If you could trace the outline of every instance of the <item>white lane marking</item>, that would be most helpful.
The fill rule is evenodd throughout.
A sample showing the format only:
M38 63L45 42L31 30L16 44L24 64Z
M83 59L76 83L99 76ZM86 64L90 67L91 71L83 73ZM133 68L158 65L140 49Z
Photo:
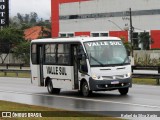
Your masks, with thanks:
M160 106L148 105L143 104L129 103L119 102L115 101L103 100L94 99L82 98L70 97L66 96L54 95L48 95L36 93L27 93L23 92L11 91L6 91L0 90L0 92L14 93L19 94L31 95L44 96L54 97L63 98L69 99L82 100L87 101L98 102L109 103L120 104L127 105L136 106L145 107L152 108L156 108L160 109Z

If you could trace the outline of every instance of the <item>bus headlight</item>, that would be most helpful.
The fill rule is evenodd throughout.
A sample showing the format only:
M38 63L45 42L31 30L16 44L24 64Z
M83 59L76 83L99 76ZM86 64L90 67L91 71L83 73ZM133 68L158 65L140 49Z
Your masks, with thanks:
M129 73L128 72L127 77L131 77L131 75L133 74Z
M98 76L94 74L93 76L92 74L92 79L97 80L102 80L102 77L100 76Z
M97 79L97 76L96 75L92 75L93 80L94 79Z

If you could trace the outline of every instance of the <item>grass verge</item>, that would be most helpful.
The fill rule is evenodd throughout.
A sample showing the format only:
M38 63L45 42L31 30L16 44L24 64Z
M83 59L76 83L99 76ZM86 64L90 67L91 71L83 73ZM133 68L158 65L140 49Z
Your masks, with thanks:
M4 111L15 112L16 112L20 111L21 113L24 112L33 112L40 111L38 112L43 111L41 112L50 111L48 112L52 113L56 112L56 114L64 114L60 116L72 116L70 117L50 117L34 118L17 118L19 117L15 118L5 118L0 117L0 120L23 120L21 119L26 120L120 120L119 118L105 117L101 117L94 115L92 116L94 117L83 117L88 115L86 114L88 113L72 112L74 113L66 111L63 110L50 108L37 106L22 104L11 102L4 101L0 101L0 113ZM79 116L77 117L71 117L73 116Z
M158 85L156 83L156 79L152 79L140 78L133 78L132 80L133 84L138 84L151 85Z
M4 72L0 72L0 77L14 77L25 78L30 78L31 77L30 73L18 73L18 77L16 73L7 73L7 75L5 76Z

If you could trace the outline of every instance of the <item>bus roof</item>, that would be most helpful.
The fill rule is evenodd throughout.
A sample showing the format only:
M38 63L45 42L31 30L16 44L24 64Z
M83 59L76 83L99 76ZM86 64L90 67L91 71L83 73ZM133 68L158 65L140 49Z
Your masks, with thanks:
M31 41L31 43L40 43L55 42L84 42L91 41L106 40L122 40L120 38L116 37L70 37L68 38L51 38L37 39Z

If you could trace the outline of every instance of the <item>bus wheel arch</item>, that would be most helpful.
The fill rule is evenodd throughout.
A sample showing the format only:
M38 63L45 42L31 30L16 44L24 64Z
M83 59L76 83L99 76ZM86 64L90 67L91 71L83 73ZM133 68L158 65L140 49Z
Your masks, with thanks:
M49 78L51 77L47 77L45 80L45 87L47 87L47 85L51 79Z
M89 87L88 82L84 79L82 79L80 83L80 90L81 94L85 97L90 96L92 92Z

